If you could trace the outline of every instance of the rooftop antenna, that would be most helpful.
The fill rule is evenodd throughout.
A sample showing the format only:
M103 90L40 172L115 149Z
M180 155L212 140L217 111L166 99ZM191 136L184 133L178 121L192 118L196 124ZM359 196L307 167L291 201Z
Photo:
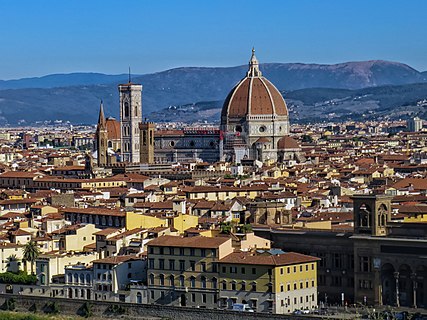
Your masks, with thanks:
M129 65L129 83L131 83L131 70Z

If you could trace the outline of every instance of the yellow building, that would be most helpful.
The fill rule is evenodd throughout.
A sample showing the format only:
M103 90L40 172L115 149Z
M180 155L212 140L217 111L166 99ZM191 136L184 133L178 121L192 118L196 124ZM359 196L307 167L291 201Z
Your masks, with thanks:
M274 250L267 251L257 251L235 252L228 255L219 261L220 291L220 308L232 308L232 304L239 303L248 304L255 312L268 312L280 314L290 313L299 309L309 310L317 307L317 264L318 258L293 252L285 253L280 250Z
M200 237L201 236L189 237L163 236L153 240L148 243L148 268L147 272L148 280L148 303L154 303L163 305L180 306L188 306L208 308L217 308L219 289L219 285L217 262L221 259L233 252L232 242L231 238L226 238L220 237L216 238Z
M253 199L262 193L268 190L268 186L264 184L257 185L236 187L230 187L224 186L220 187L202 186L198 186L186 189L186 198L190 200L201 199L210 201L214 201L232 199L236 197L245 197L251 199Z
M101 230L101 229L96 228L94 224L76 224L74 225L68 225L59 230L52 232L52 237L53 241L59 241L59 251L64 252L80 252L84 251L84 247L96 243L95 233Z
M185 230L198 226L198 217L193 215L183 214L179 213L179 214L174 213L168 214L145 214L138 212L126 212L126 229L129 230L136 228L143 228L147 229L159 227L171 227L177 230L181 234L183 234Z

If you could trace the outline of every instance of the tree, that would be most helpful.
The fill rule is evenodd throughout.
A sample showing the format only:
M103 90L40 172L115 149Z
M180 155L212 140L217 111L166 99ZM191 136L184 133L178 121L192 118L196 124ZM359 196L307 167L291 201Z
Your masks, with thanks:
M245 233L250 233L254 230L252 230L252 225L250 224L245 224L240 227L240 232L247 234Z
M31 274L34 274L34 263L40 254L40 250L35 241L31 240L31 241L27 243L24 247L24 249L23 260L28 262L31 263Z
M232 232L233 228L232 224L229 222L225 222L227 223L222 223L220 226L220 233L225 234L230 234Z

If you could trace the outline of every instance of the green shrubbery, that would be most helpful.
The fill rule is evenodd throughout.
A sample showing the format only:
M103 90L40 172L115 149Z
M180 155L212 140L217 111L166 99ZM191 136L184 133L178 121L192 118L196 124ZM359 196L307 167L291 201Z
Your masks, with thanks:
M0 309L7 311L14 311L15 309L15 302L14 298L9 298L11 299L6 299L3 305L1 307L0 305Z
M79 309L77 313L79 315L83 317L88 318L92 316L93 314L92 310L92 306L89 302L85 302Z
M55 302L47 302L43 308L43 311L47 314L58 314L60 312L58 304Z
M126 309L123 306L114 304L110 304L106 310L107 313L110 314L119 315L124 314L126 313Z
M0 273L0 283L13 284L33 285L37 283L37 277L34 275L29 275L23 271L19 271L18 273L14 273L10 272Z

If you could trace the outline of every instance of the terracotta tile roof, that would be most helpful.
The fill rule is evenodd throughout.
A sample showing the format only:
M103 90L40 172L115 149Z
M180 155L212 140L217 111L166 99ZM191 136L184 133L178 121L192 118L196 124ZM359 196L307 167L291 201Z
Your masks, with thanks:
M125 212L120 210L121 209L114 209L95 207L91 207L89 208L64 208L60 210L64 213L75 213L80 214L99 215L114 216L125 217L126 213Z
M427 190L427 178L406 178L396 182L392 187L396 189L407 188L411 186L416 190Z
M297 264L313 262L321 260L319 258L298 253L292 252L284 253L276 255L266 254L260 254L252 252L234 252L221 259L218 263L231 264L243 264L258 265L281 266Z
M1 174L0 173L0 178L34 178L42 174L38 173L31 172L15 171L9 171Z
M113 241L115 240L119 240L129 236L134 235L147 229L141 228L133 228L135 229L128 230L124 232L114 236L108 239Z
M135 255L122 255L118 256L113 256L102 259L95 260L94 259L93 264L110 264L115 265L120 264L124 262L136 260L140 260L140 258Z
M201 248L217 248L224 243L230 240L229 238L214 238L198 236L192 237L185 237L171 236L165 235L152 240L148 244L148 246L163 246L178 247Z
M94 235L107 236L114 233L118 232L121 229L117 228L107 228L105 229L104 229L94 233Z
M20 229L15 230L17 231L13 231L12 230L11 235L16 236L26 236L31 235L31 233L27 231Z

